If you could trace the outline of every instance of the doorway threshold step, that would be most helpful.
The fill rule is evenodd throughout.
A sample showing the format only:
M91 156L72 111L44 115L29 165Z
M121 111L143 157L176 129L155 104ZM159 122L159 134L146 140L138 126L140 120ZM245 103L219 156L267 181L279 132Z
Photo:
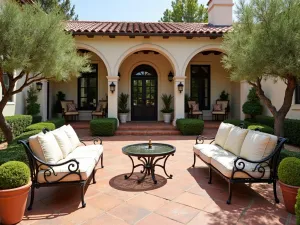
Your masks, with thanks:
M118 129L115 134L115 135L122 136L130 135L133 136L141 136L146 135L150 136L163 135L181 135L180 131L176 130L153 130L122 130Z

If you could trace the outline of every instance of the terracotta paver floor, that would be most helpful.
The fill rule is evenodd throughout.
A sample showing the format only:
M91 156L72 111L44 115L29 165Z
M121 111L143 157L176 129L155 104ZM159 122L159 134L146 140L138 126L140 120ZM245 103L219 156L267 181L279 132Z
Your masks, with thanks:
M129 158L121 153L121 148L125 145L142 142L147 142L150 137L144 136L115 136L103 138L104 152L104 162L105 168L97 170L96 177L97 183L88 185L85 196L87 205L83 210L80 203L80 189L75 186L41 188L36 191L36 199L31 212L27 211L21 224L74 224L125 225L131 224L144 225L175 225L186 224L190 225L245 224L295 224L295 216L288 214L285 210L280 189L277 189L281 204L274 204L272 189L272 185L262 184L255 184L251 185L239 184L234 186L232 204L226 205L227 193L227 184L221 177L214 173L212 185L208 185L208 170L206 165L197 159L196 168L191 168L193 157L192 147L195 142L195 137L171 136L151 137L152 141L167 143L175 146L177 150L174 156L169 158L167 165L167 172L173 175L173 179L166 179L162 170L158 167L156 172L159 176L157 187L149 180L139 185L135 181L136 177L141 175L138 169L131 180L124 180L123 175L131 171L131 163ZM87 138L87 133L82 130L78 134ZM122 188L127 190L122 192Z

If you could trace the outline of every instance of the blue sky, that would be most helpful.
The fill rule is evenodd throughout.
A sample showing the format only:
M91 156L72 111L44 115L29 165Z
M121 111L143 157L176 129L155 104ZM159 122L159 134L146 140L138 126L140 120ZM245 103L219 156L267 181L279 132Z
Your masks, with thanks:
M152 22L156 22L162 17L163 13L166 8L171 8L171 0L71 0L72 3L75 4L76 12L79 16L79 20L87 20L110 21L131 21ZM198 0L198 2L206 5L209 0Z

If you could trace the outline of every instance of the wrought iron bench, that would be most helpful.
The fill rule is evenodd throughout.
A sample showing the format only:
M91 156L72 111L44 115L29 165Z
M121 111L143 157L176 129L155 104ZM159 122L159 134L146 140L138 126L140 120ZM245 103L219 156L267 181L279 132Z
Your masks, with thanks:
M232 192L232 184L237 183L264 183L273 184L273 189L275 202L279 203L276 190L277 172L279 162L280 154L284 144L287 140L286 138L278 137L256 131L252 131L231 125L231 130L233 126L236 132L239 128L240 129L247 133L244 140L242 142L242 147L234 146L239 144L239 138L234 139L232 143L235 143L231 146L241 148L241 152L246 141L249 141L247 135L256 135L256 140L260 138L262 139L269 136L270 138L267 146L271 143L271 137L275 143L273 143L274 148L270 149L271 151L256 160L251 160L251 154L245 157L243 153L237 154L233 154L232 151L226 150L226 144L220 147L220 128L225 125L222 123L217 133L216 137L206 137L199 135L196 139L196 143L193 148L194 154L194 162L192 167L195 167L196 159L198 157L209 167L209 179L208 183L212 184L212 169L228 182L229 198L228 196L227 204L231 204ZM261 146L249 145L251 146L253 155L257 153L256 148ZM208 144L204 144L204 140L211 140ZM230 138L230 132L227 138Z
M67 185L79 185L81 188L81 201L83 209L86 205L84 198L84 190L88 180L92 177L93 183L96 183L95 177L96 167L99 161L101 160L101 168L103 168L103 151L102 140L99 138L95 138L91 140L79 140L84 145L78 147L72 152L64 159L59 162L54 164L48 163L38 157L31 147L29 141L31 137L26 140L21 140L17 142L24 146L29 163L31 174L32 187L31 188L31 197L29 206L27 210L31 210L34 200L34 194L35 188L54 186ZM94 145L86 145L86 141L93 141ZM50 131L43 128L43 133L45 134Z

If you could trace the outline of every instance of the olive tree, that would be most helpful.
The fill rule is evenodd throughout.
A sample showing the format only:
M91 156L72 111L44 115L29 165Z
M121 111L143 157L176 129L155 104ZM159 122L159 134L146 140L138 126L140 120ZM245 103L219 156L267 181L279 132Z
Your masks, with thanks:
M59 11L54 11L45 13L38 4L21 6L13 1L8 1L0 7L0 81L2 89L2 98L0 101L0 127L7 141L11 142L13 138L11 129L3 114L4 107L12 96L23 91L25 87L42 80L49 80L64 81L69 80L72 76L76 76L82 71L88 71L89 69L87 56L82 56L77 53L75 42L71 34L66 33L64 29L65 24L62 21L63 15L60 15ZM4 81L4 73L8 78L8 83Z
M300 0L253 0L247 1L241 0L237 5L237 20L233 27L232 31L225 35L223 44L223 48L226 53L223 58L224 67L229 70L231 79L238 81L245 80L256 89L256 92L263 104L266 105L274 117L275 122L274 125L276 135L280 136L284 136L284 120L291 106L294 93L300 74ZM273 105L272 100L264 93L262 81L268 79L275 81L283 81L286 86L284 93L276 93L285 97L280 108L277 108Z

